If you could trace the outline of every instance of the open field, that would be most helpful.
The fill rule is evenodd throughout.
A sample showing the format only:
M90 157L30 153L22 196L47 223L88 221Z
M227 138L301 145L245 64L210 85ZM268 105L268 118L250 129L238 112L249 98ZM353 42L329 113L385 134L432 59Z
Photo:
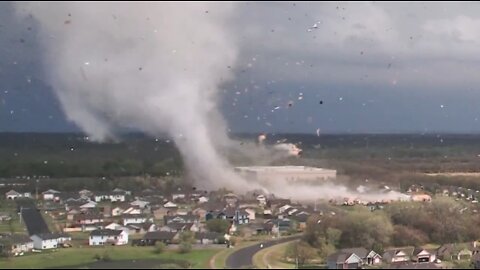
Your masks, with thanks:
M190 262L192 268L208 268L210 258L219 250L193 250L187 254L181 254L176 251L167 251L161 254L153 254L153 248L147 247L134 247L128 246L118 247L112 247L104 246L106 247L92 248L94 247L59 249L54 251L37 254L31 254L21 257L0 260L0 269L17 268L29 268L27 269L61 267L85 265L95 262L94 255L103 256L107 253L112 261L125 260L148 260L165 259L182 260Z

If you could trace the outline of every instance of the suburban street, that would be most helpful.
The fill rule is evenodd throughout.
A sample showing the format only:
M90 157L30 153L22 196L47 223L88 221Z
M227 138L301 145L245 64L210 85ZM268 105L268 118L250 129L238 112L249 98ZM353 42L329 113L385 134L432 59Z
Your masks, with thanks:
M244 268L252 265L253 264L252 260L254 255L258 252L264 248L267 248L272 246L301 238L301 234L289 237L283 238L270 241L265 241L253 246L247 247L239 250L233 253L227 258L226 265L227 268L234 269ZM263 244L263 247L260 245Z

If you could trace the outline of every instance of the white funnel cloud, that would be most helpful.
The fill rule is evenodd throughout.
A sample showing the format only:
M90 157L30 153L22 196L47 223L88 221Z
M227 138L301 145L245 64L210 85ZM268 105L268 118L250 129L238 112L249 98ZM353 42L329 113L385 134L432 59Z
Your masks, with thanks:
M237 56L237 49L233 38L228 30L228 20L234 4L226 3L91 3L72 2L54 3L35 3L23 2L14 4L20 16L33 16L40 24L40 39L45 51L45 70L67 117L85 131L94 140L101 141L115 137L118 131L125 128L139 130L155 137L166 132L174 139L184 158L190 174L205 188L221 185L233 188L245 187L241 179L228 169L228 164L217 154L214 141L226 138L226 128L217 111L217 97L220 83L233 78L228 66L233 66Z

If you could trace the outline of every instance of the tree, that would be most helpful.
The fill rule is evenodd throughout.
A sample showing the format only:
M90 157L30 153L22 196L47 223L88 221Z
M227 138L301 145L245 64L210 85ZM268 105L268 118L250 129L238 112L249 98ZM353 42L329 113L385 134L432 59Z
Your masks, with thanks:
M154 252L156 254L160 254L164 252L166 248L166 246L163 242L157 241L155 245Z
M229 221L222 219L211 219L206 222L207 229L212 232L223 233L227 233L228 229L230 226L230 221Z
M184 253L189 253L192 249L192 244L188 242L181 242L179 246L179 252L183 254Z
M186 253L190 252L192 248L192 244L194 243L194 236L192 232L188 231L189 232L182 232L180 235L180 239L179 252L182 253Z
M427 243L429 240L428 236L422 231L417 229L401 225L395 225L394 228L394 233L392 239L393 245L398 246L420 246Z
M335 247L338 246L342 232L341 230L334 228L327 228L326 233L326 240L327 244L329 244L335 246Z
M307 243L303 241L296 241L295 243L289 244L286 250L285 255L286 258L295 260L298 265L301 266L303 265L312 259L316 257L316 253L317 253L315 249Z

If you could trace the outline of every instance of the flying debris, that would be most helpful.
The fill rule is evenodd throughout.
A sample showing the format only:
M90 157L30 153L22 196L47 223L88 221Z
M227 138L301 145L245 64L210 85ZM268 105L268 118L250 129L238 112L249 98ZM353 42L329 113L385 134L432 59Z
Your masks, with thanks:
M298 147L294 144L288 143L282 143L274 146L275 149L280 150L287 151L289 156L296 156L298 157L302 155L303 150Z
M323 104L323 100L320 100L319 103L321 106Z
M258 137L258 144L263 144L263 143L266 139L267 137L265 133L261 133Z

